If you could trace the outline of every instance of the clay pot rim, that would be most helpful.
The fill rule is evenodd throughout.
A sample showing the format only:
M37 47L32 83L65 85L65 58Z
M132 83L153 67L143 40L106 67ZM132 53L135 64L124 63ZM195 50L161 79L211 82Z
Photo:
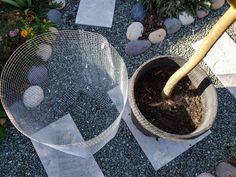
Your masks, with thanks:
M212 83L209 85L213 88L210 96L215 98L215 102L212 105L213 113L212 118L212 122L205 127L205 128L200 131L195 132L197 129L191 133L182 135L178 134L169 133L162 130L150 123L143 115L140 111L136 103L136 100L134 94L134 87L136 83L136 79L140 71L147 65L155 60L162 58L174 59L178 59L188 61L182 57L177 56L165 55L160 55L162 56L155 57L143 63L134 73L131 79L130 78L129 96L128 96L132 114L135 118L134 118L136 123L137 122L141 127L141 131L144 129L143 133L147 135L153 136L156 137L160 137L164 139L172 140L176 141L181 140L187 140L195 138L201 135L211 128L215 120L217 112L218 103L216 90ZM203 75L207 77L207 76L206 72L200 67L198 66L194 68Z

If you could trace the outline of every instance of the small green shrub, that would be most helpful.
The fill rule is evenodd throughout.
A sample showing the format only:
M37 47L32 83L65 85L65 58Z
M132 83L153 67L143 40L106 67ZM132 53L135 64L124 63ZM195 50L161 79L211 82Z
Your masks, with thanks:
M32 0L0 0L2 2L6 3L22 10L26 10L32 7Z
M157 12L159 16L160 15L167 17L175 16L179 14L179 12L184 10L191 14L195 16L196 14L196 10L199 9L205 9L205 10L209 9L211 4L210 1L211 0L137 0L140 2L151 12Z

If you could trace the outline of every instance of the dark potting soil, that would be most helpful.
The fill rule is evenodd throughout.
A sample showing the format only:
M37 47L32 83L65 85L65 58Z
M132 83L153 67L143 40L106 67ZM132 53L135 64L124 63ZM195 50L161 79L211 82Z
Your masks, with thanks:
M146 17L145 18L143 21L144 30L143 35L140 39L144 39L148 38L149 34L154 31L156 30L164 27L164 23L163 19L164 19L163 17L159 16L155 13L152 13Z
M154 68L144 74L139 80L135 88L135 99L137 100L137 104L141 112L148 121L160 129L167 132L177 134L187 134L193 132L197 128L201 121L203 109L202 106L201 98L198 94L197 90L191 83L190 79L187 77L183 78L176 86L170 99L162 99L161 93L166 83L169 78L177 69L171 69L165 68L164 70L159 68Z

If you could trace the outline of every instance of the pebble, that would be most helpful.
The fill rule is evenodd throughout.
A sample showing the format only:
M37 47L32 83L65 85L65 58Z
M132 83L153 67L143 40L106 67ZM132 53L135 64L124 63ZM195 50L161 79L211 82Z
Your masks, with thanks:
M28 74L28 78L29 82L33 85L39 85L47 81L48 79L48 69L43 65L39 66L32 66L29 71Z
M182 25L180 20L176 18L167 18L164 22L164 24L167 30L167 33L170 34L176 33L179 29L180 31L180 29Z
M134 40L132 41L131 41L126 45L125 50L126 54L133 56L138 55L144 52L150 48L151 44L149 40Z
M179 19L184 26L186 26L191 24L195 21L194 20L193 16L192 16L186 12L184 11L185 12L181 12L179 15Z
M161 42L165 39L166 35L166 31L165 30L161 28L162 29L159 29L150 33L148 39L152 42L150 43L156 44Z
M236 177L236 167L232 166L232 165L225 162L222 162L218 164L216 168L216 176L219 177Z
M36 55L37 55L42 58L42 60L46 62L51 57L52 53L52 46L48 44L40 44L38 47L37 51L36 49Z
M208 10L197 10L197 16L200 20L201 19L205 17L209 14L210 11Z
M143 23L137 22L132 23L129 27L128 27L126 35L129 40L136 40L140 37L141 37L144 30L144 28L142 24Z
M53 27L51 27L47 30L52 33L58 34L58 32L59 32L57 28Z
M4 125L5 124L7 119L5 118L0 118L0 125Z
M44 97L44 93L41 87L39 86L32 86L28 88L24 93L23 98L23 102L25 106L29 108L33 108L37 106L43 101Z
M201 174L196 177L215 177L215 176L209 173L201 173Z
M61 18L62 16L61 12L56 9L52 9L50 10L49 10L47 14L48 18L51 22L59 24L61 22Z
M60 7L56 8L60 10L64 8L66 4L65 0L53 0L52 3L56 3L60 4Z
M211 9L216 10L220 8L224 5L225 1L226 0L211 0Z
M136 21L140 21L144 20L144 19L147 14L147 12L145 8L141 3L138 3L134 5L131 10L131 17L134 18L132 19Z

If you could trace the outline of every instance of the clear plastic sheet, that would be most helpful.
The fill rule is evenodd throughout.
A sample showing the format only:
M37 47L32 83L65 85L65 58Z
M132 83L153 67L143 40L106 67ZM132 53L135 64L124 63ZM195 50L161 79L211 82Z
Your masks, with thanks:
M56 33L46 33L26 42L15 51L10 58L4 68L1 77L1 100L6 111L11 121L18 130L37 143L41 143L50 147L72 155L88 158L99 150L114 137L118 129L124 107L127 99L128 85L128 77L126 67L122 59L115 49L112 47L104 37L98 34L79 30L69 30ZM84 141L78 140L75 135L71 134L69 138L56 138L64 127L45 128L62 117L69 113L83 137ZM117 103L123 108L120 113L107 94L108 91L118 86L117 97ZM40 135L44 134L44 136L37 136L40 130ZM47 132L42 133L43 130L47 130Z

